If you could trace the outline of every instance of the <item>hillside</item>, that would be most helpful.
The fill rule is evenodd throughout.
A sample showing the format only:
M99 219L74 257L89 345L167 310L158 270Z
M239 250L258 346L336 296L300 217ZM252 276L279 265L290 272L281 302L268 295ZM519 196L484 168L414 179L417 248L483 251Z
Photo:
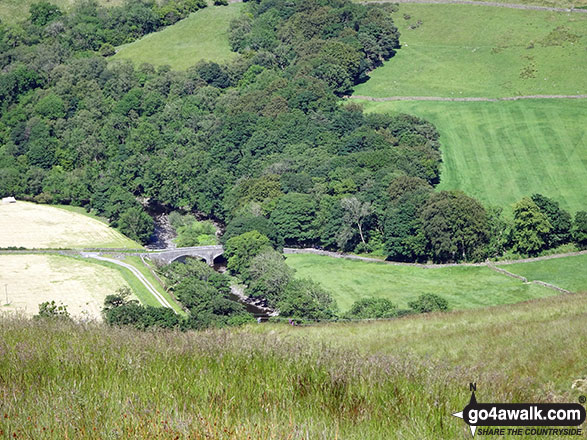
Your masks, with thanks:
M143 63L149 63L156 66L167 65L176 70L184 70L202 60L225 62L235 58L236 54L230 50L228 39L228 30L230 21L239 15L243 4L234 3L228 6L210 6L192 14L187 18L158 32L147 35L141 39L118 48L113 60L129 59L138 66Z
M39 2L37 0L2 0L0 3L0 21L7 23L11 23L23 20L29 15L29 9L31 4ZM76 3L76 0L49 0L49 2L56 5L61 9L67 11ZM123 3L123 0L96 0L102 5L107 6L117 6Z
M352 440L466 438L469 428L450 414L463 408L470 396L468 386L471 381L478 384L477 399L482 402L531 402L574 401L581 391L570 386L585 375L587 295L551 298L508 307L416 317L377 323L318 326L303 328L279 325L248 326L239 330L178 333L170 332L143 332L92 325L79 326L57 321L28 321L7 319L0 321L0 369L3 379L1 431L6 437L62 438L93 439L114 436L127 439L159 438L269 439L340 438Z

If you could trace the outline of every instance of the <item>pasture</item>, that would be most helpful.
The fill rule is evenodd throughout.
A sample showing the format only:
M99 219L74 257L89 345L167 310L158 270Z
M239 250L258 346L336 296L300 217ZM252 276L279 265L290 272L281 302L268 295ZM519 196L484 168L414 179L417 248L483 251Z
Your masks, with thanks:
M57 207L23 202L19 202L11 204L0 204L0 248L15 247L22 247L32 249L55 248L87 248L91 247L110 248L141 248L140 245L93 217L81 214L75 210L63 209Z
M378 97L405 96L469 97L500 97L524 95L574 94L587 94L587 58L585 54L587 43L587 14L521 10L467 5L401 4L398 12L394 14L394 21L400 30L402 47L395 56L370 74L370 80L355 87L354 95Z
M410 317L382 322L325 325L301 327L274 324L250 325L239 329L181 333L167 331L143 332L130 329L52 321L0 320L0 370L3 376L0 428L4 435L39 439L150 438L234 439L317 439L374 440L385 439L426 440L471 438L466 424L450 415L463 409L469 399L469 381L478 383L477 397L480 402L573 402L587 390L572 386L585 377L587 295L563 295L516 305ZM503 437L521 439L530 436Z
M127 285L121 274L115 269L71 258L53 255L0 255L0 312L16 312L31 316L38 313L38 304L47 301L53 301L67 305L68 310L73 317L80 319L100 319L105 296L115 293L117 289Z
M115 60L130 59L136 66L146 62L156 66L167 65L176 70L184 70L202 60L214 61L218 63L228 61L237 56L230 48L228 41L228 30L230 21L238 16L243 4L236 3L228 6L210 6L192 14L187 18L158 32L150 34L136 41L117 48L117 53L110 59Z
M557 200L561 206L572 213L587 209L584 184L587 179L587 129L584 122L587 112L587 100L529 100L510 102L368 102L362 101L367 112L399 112L417 115L432 122L439 131L443 159L439 190L460 189L487 204L501 206L509 210L511 205L523 197L541 193Z
M528 263L519 263L504 265L497 265L511 272L526 277L529 281L536 280L544 281L574 292L587 292L587 254L573 256L557 259L552 259Z
M0 3L0 21L7 23L12 23L26 19L29 15L29 9L31 4L38 2L38 0L2 0ZM58 6L63 11L69 11L72 7L78 0L48 0L49 2ZM123 3L123 0L97 0L98 3L105 6L117 6Z
M307 254L288 255L286 261L288 265L296 270L295 276L299 278L309 278L319 283L334 296L341 311L347 311L354 301L366 297L375 297L386 298L401 308L406 308L408 302L415 299L421 294L430 293L438 294L447 300L451 309L465 309L515 303L558 294L554 290L532 284L526 284L520 281L500 274L486 267L459 266L434 268L376 263Z

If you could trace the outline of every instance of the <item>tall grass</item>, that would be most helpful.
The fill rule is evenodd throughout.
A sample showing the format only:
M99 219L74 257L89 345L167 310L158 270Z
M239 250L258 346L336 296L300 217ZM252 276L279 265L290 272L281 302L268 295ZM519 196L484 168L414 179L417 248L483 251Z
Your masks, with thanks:
M83 325L57 321L31 321L18 318L0 320L0 430L5 437L44 439L144 439L148 438L167 439L432 439L467 438L466 425L449 414L462 409L468 400L468 382L477 382L479 401L567 401L578 396L569 386L572 380L586 374L587 294L554 298L508 307L409 318L374 324L330 325L302 328L274 325L257 325L231 330L183 333L169 332L142 332L93 324ZM472 356L454 354L472 349ZM449 338L451 351L441 341ZM514 320L506 322L512 308ZM504 344L498 350L492 340ZM502 333L495 326L506 325Z

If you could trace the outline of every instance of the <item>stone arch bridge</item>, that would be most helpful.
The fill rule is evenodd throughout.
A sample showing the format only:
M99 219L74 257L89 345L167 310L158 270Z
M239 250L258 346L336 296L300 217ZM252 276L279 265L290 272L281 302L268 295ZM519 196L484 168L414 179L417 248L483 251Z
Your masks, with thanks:
M174 261L182 257L194 257L202 259L212 266L217 258L224 254L224 249L222 245L211 245L209 246L188 247L169 249L165 249L158 251L147 252L138 254L143 257L147 257L156 262L162 265L170 264Z

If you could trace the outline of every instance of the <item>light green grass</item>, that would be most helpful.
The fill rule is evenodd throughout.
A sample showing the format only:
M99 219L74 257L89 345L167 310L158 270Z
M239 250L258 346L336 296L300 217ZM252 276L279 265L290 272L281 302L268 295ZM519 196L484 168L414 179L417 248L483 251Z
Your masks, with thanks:
M584 8L587 4L587 0L514 0L493 0L493 2L498 3L511 3L523 5L533 5L550 7L557 8ZM389 3L389 0L378 0L382 3ZM364 0L352 0L357 2L361 2ZM478 1L490 1L488 0L475 0Z
M502 265L502 268L511 272L526 277L529 281L538 280L550 283L573 292L587 292L587 254L583 255L540 261L529 263L521 263Z
M224 62L235 58L236 54L230 50L228 39L229 22L240 14L242 4L232 4L228 6L210 6L192 14L187 18L158 32L150 34L132 43L119 47L113 60L130 59L136 66L146 62L156 66L163 65L168 65L177 70L184 70L202 60Z
M574 402L585 392L570 386L586 375L587 295L565 295L523 304L489 309L425 315L368 324L333 324L304 328L281 325L252 325L239 329L181 333L163 331L146 332L95 325L79 325L53 320L0 320L0 366L2 381L0 430L5 438L65 439L72 438L83 440L96 438L227 440L262 439L427 440L471 438L466 424L450 415L463 409L470 397L468 382L476 382L479 402ZM504 439L526 439L530 436L504 436Z
M371 79L355 88L354 94L377 97L402 96L481 97L495 97L542 94L587 94L587 55L587 14L574 14L519 10L480 6L460 5L407 5L401 4L394 20L400 30L402 47L393 58L371 73ZM423 24L416 29L407 29L420 19ZM522 78L527 69L533 71L530 78ZM404 14L410 15L409 21L403 18ZM574 35L568 39L565 33Z
M26 19L29 15L29 9L31 4L38 2L38 0L0 0L0 21L7 23L12 23ZM48 0L49 2L58 6L63 11L69 11L76 2L76 0ZM122 4L124 0L97 0L98 3L104 6L116 6Z
M466 309L503 304L509 304L557 294L554 290L531 284L525 284L520 281L497 273L486 267L455 267L429 268L393 265L304 254L287 255L287 264L297 270L295 276L301 278L309 278L319 283L334 296L341 311L347 311L355 300L367 297L387 298L400 307L406 308L408 302L415 299L421 294L430 293L438 294L447 300L451 309Z
M149 269L149 267L144 264L140 257L136 256L128 256L123 259L124 263L130 264L140 271L143 275L171 305L176 312L183 316L187 316L186 312L181 307L172 295L168 293L157 278L153 275ZM161 306L159 302L153 297L157 307ZM127 271L124 268L120 267L121 271ZM151 294L147 292L150 297L152 298ZM142 283L138 282L142 285ZM145 290L143 285L143 289Z
M365 109L370 112L402 112L419 116L431 121L439 131L443 159L439 189L460 189L486 203L505 207L509 210L511 204L534 193L541 193L558 201L562 207L573 212L587 209L585 194L585 183L587 179L587 129L585 122L587 115L587 100L530 100L513 102L386 102L382 103L364 102Z

